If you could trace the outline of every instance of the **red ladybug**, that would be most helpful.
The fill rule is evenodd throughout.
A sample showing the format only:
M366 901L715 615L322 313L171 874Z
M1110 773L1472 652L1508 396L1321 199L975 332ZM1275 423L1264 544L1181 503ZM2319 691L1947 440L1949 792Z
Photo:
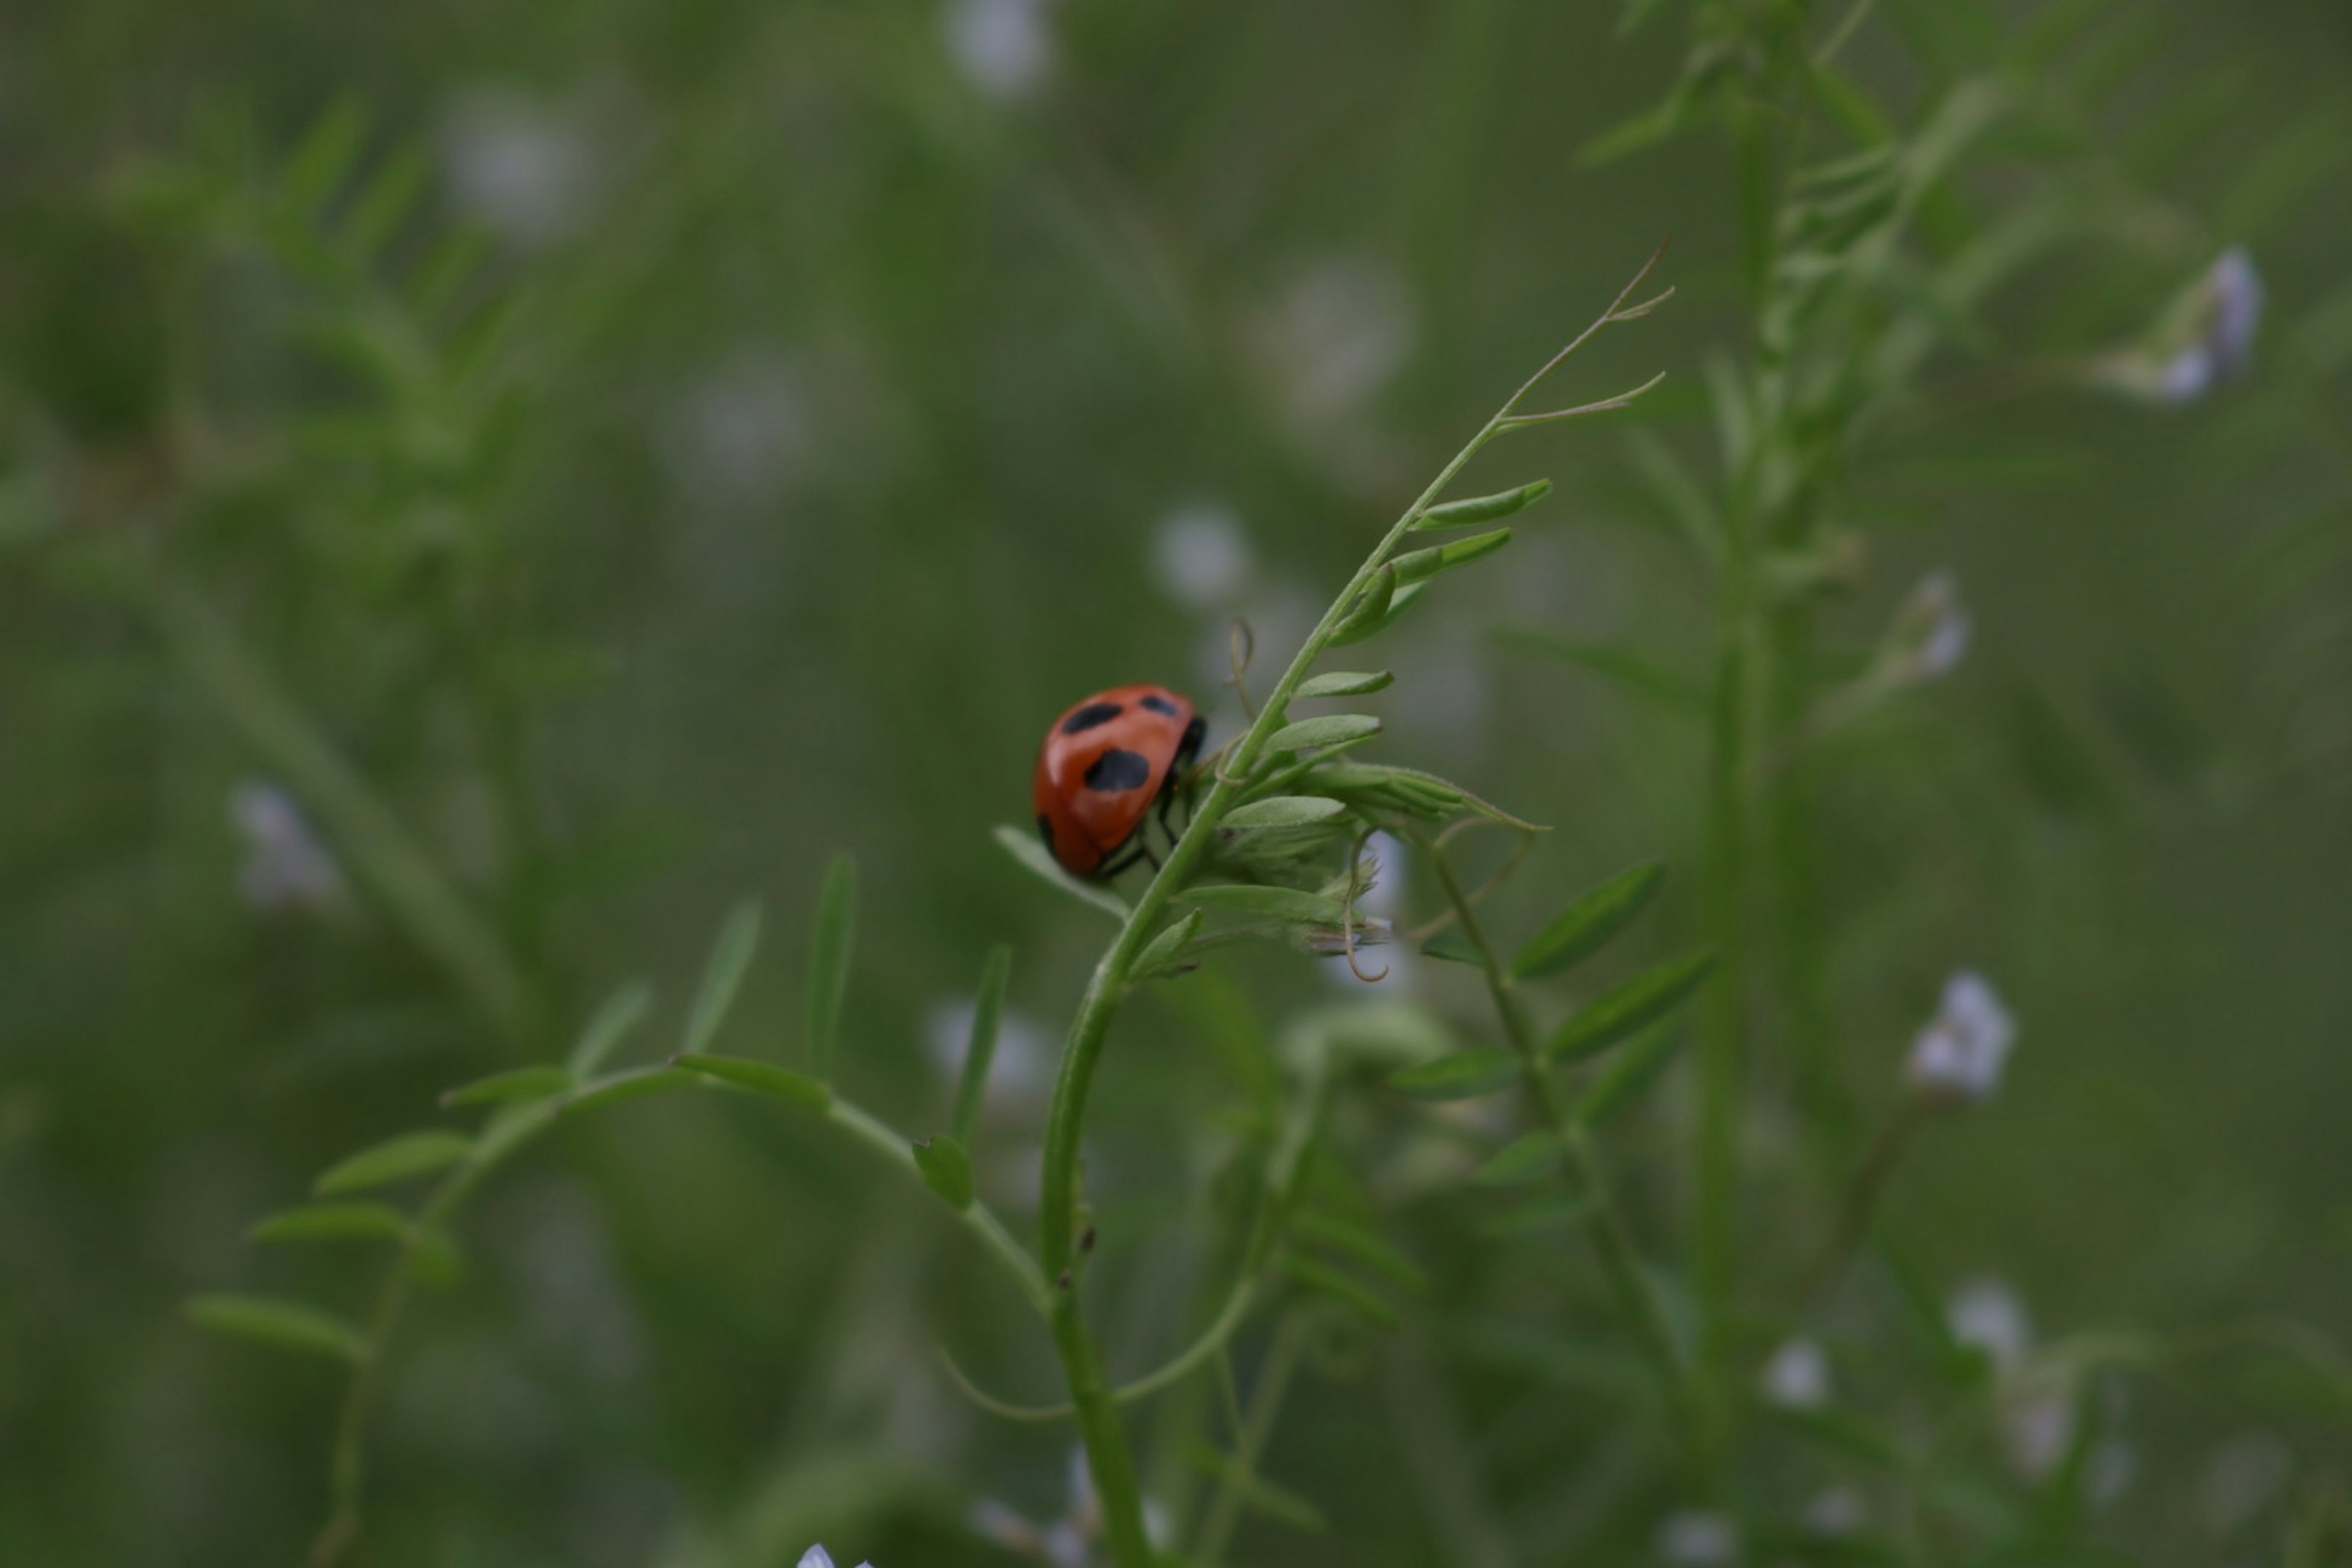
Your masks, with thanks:
M1131 685L1102 691L1072 707L1055 722L1041 749L1034 778L1033 805L1043 840L1063 868L1080 877L1113 877L1150 852L1139 842L1123 858L1113 859L1134 838L1156 803L1165 829L1177 778L1197 758L1206 728L1191 700L1160 685Z

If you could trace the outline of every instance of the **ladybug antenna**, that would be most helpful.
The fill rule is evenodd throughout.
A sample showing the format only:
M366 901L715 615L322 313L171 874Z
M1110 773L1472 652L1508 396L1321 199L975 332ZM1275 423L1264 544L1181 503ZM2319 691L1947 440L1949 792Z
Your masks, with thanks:
M1229 629L1229 661L1231 673L1226 683L1234 689L1248 721L1255 723L1256 710L1246 685L1246 675L1255 656L1255 632L1244 617L1235 616Z

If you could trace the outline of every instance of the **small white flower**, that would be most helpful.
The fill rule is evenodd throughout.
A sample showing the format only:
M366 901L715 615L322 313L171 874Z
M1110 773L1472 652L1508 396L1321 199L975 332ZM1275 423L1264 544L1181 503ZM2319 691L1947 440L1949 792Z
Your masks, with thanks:
M1740 1554L1739 1540L1733 1521L1720 1514L1690 1510L1669 1515L1660 1525L1654 1544L1659 1558L1675 1568L1720 1568L1738 1562Z
M1851 1535L1861 1530L1867 1521L1867 1508L1862 1494L1851 1487L1839 1486L1824 1490L1812 1499L1804 1510L1803 1525L1808 1533L1820 1538L1833 1539Z
M524 91L504 87L477 87L458 92L442 111L443 169L455 206L516 246L536 249L555 243L577 229L593 204L598 178L595 155L576 110L551 105Z
M1017 1117L1042 1110L1055 1060L1045 1032L1028 1016L1008 1008L1000 1014L997 1041L988 1082L987 1103ZM950 1083L961 1081L977 1007L977 997L966 995L939 1000L927 1011L923 1034L925 1052L940 1074Z
M973 1530L1016 1553L1051 1568L1087 1568L1092 1544L1103 1535L1103 1517L1082 1448L1074 1449L1068 1465L1068 1500L1062 1517L1043 1525L1034 1523L1006 1505L990 1499L975 1504L967 1517ZM1144 1509L1146 1532L1155 1544L1165 1546L1170 1537L1169 1522L1164 1513L1147 1499Z
M1258 356L1294 417L1308 426L1326 426L1349 418L1402 367L1417 339L1408 289L1391 268L1362 258L1344 258L1327 261L1300 277L1264 320L1257 345Z
M239 782L229 794L229 818L245 841L246 857L239 869L239 890L247 907L262 914L298 910L317 913L337 907L344 897L344 882L338 862L318 839L305 814L290 794L272 781L249 779Z
M1051 0L951 0L942 18L950 54L970 82L983 94L1003 102L1030 97L1045 84L1054 65L1054 40L1047 13Z
M1812 1410L1826 1405L1831 1395L1831 1367L1826 1352L1817 1342L1803 1337L1787 1341L1778 1348L1763 1368L1759 1383L1764 1395L1771 1404L1792 1410Z
M1178 508L1160 520L1153 531L1151 555L1155 581L1176 603L1199 613L1231 608L1248 590L1255 573L1252 550L1238 517L1228 507L1197 502Z
M1947 1301L1946 1315L1952 1335L1959 1343L1982 1351L2000 1373L2011 1373L2021 1364L2031 1348L2032 1334L2029 1317L2021 1300L2007 1284L1996 1279L1980 1278L1964 1282Z
M1957 578L1950 571L1938 569L1923 579L1898 610L1890 629L1885 658L1896 679L1907 682L1920 682L1948 675L1965 657L1972 640L1973 621L1960 597Z
M2277 1436L2256 1432L2232 1437L2216 1448L2206 1464L2200 1489L2202 1519L2215 1535L2229 1535L2252 1521L2284 1496L2294 1474L2294 1452Z
M821 1543L811 1546L799 1562L798 1568L835 1568L834 1561L825 1548ZM872 1568L872 1563L860 1563L857 1568Z
M674 486L698 503L716 508L757 509L776 501L815 453L815 423L804 375L790 356L772 346L756 345L735 350L685 388L660 427L659 455Z
M2006 1057L2013 1047L2016 1026L1990 984L1973 971L1960 971L1948 980L1939 1011L1915 1040L1909 1065L1910 1080L1923 1091L1939 1100L1963 1103L1985 1101L1999 1089Z
M2003 1447L2013 1468L2027 1480L2040 1480L2053 1471L2074 1444L2078 1414L2073 1387L2063 1379L2046 1379L2012 1395L2001 1406L2000 1420Z
M2132 395L2177 407L2197 401L2223 382L2242 375L2249 367L2264 306L2264 288L2249 253L2242 246L2227 251L2179 297L2142 340L2093 362L2093 379Z

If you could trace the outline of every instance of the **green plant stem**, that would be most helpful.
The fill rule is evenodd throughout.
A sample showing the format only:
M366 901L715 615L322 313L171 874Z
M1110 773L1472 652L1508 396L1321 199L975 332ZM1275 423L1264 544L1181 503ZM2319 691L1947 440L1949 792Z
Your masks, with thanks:
M1803 1301L1809 1307L1821 1305L1843 1274L1866 1233L1885 1188L1911 1137L1937 1109L1933 1099L1916 1091L1906 1098L1877 1133L1850 1188L1837 1223L1806 1280Z
M1704 1446L1705 1407L1693 1369L1609 1186L1586 1128L1559 1100L1541 1046L1528 1022L1512 978L1487 941L1467 893L1444 852L1423 835L1415 834L1454 911L1460 931L1471 946L1512 1049L1519 1058L1523 1088L1542 1125L1555 1135L1563 1152L1561 1173L1571 1200L1580 1203L1583 1230L1610 1282L1620 1309L1645 1345L1668 1407L1674 1411L1695 1458Z
M1234 1395L1230 1361L1220 1363L1230 1412L1234 1426L1234 1451L1221 1478L1192 1555L1205 1568L1221 1568L1279 1412L1305 1341L1305 1324L1293 1314L1281 1320L1244 1415Z
M1522 402L1562 363L1613 321L1664 255L1663 246L1596 321L1533 374L1453 458L1418 498L1402 512L1318 622L1214 778L1192 821L1129 910L1121 931L1093 973L1067 1035L1049 1116L1042 1179L1041 1262L1054 1292L1053 1327L1105 1518L1111 1552L1120 1568L1149 1568L1150 1559L1134 1462L1097 1348L1084 1324L1075 1275L1078 1236L1081 1143L1089 1092L1112 1022L1130 986L1136 961L1154 935L1171 898L1189 883L1224 816L1239 803L1269 738L1286 722L1287 704L1375 574L1396 552L1419 514L1437 499L1476 455L1503 431Z

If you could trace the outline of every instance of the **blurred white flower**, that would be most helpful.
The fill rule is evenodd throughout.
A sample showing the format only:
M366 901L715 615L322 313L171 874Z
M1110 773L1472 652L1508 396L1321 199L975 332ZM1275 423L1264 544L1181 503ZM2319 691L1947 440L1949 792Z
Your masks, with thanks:
M820 1543L811 1547L801 1559L797 1568L835 1568L834 1561L825 1548ZM872 1563L860 1563L857 1568L872 1568Z
M1257 354L1292 416L1310 426L1332 424L1354 416L1403 365L1417 339L1407 288L1391 268L1358 257L1326 261L1301 276L1264 319L1258 333Z
M2216 1448L2206 1464L2200 1488L2201 1511L2208 1528L2217 1535L2228 1535L2252 1521L2284 1496L2294 1475L2294 1459L2285 1442L2270 1433L2253 1432L2232 1437Z
M2002 1446L2012 1467L2027 1480L2040 1480L2053 1471L2074 1444L2078 1415L2075 1393L2068 1379L2044 1378L2032 1386L2017 1391L2002 1403L2000 1413Z
M2141 341L2091 362L2091 378L2129 395L2179 407L2200 399L2222 383L2243 374L2250 364L2264 304L2264 287L2247 250L2239 246L2224 253L2177 299Z
M1048 12L1053 0L950 0L942 17L950 56L973 87L987 96L1005 102L1029 97L1044 86L1051 74L1055 52Z
M228 801L230 820L245 842L246 854L238 873L239 892L249 910L267 914L297 910L317 914L341 905L346 889L338 862L317 838L304 813L289 791L268 780L247 779L233 786Z
M1797 1337L1782 1343L1769 1360L1761 1372L1760 1387L1767 1401L1782 1407L1798 1410L1817 1409L1827 1404L1831 1394L1831 1367L1826 1352L1817 1341Z
M526 91L506 87L480 86L459 90L443 108L440 136L444 176L456 208L513 244L528 249L544 248L574 232L593 207L599 182L596 157L577 108L554 106Z
M1150 546L1154 581L1175 603L1199 613L1229 609L1248 590L1255 572L1253 552L1238 516L1226 506L1194 502L1171 510L1155 525Z
M1938 569L1924 578L1898 609L1891 626L1883 658L1893 678L1906 684L1934 679L1950 673L1966 655L1972 637L1973 621L1960 597L1957 578L1950 571Z
M1660 1560L1677 1568L1717 1568L1738 1562L1740 1554L1738 1537L1733 1521L1721 1514L1691 1510L1670 1515L1661 1523L1654 1544Z
M1804 1510L1803 1526L1807 1532L1817 1537L1832 1539L1851 1535L1860 1531L1867 1521L1867 1508L1862 1494L1852 1487L1839 1486L1828 1489L1813 1497Z
M683 390L661 427L658 451L673 486L704 506L752 509L774 502L814 452L814 423L803 375L789 357L773 347L754 345L730 353Z
M1087 1568L1092 1544L1103 1536L1103 1521L1099 1503L1082 1449L1073 1449L1069 1463L1067 1503L1063 1517L1040 1526L998 1500L984 1500L973 1505L967 1517L972 1530L1016 1553L1051 1568ZM1155 1504L1145 1501L1145 1531L1156 1545L1166 1545L1170 1537L1169 1520Z
M1945 1315L1953 1336L1960 1344L1982 1351L2000 1373L2011 1373L2022 1363L2031 1347L2032 1334L2027 1310L2014 1290L1998 1279L1979 1278L1964 1282L1948 1300Z
M1055 1058L1045 1031L1029 1016L1008 1008L1001 1012L996 1047L992 1061L984 1108L1017 1117L1043 1110ZM966 995L937 1000L927 1012L923 1035L925 1052L940 1076L950 1083L961 1082L977 1006L977 997Z
M1915 1040L1909 1064L1909 1078L1923 1092L1940 1100L1958 1103L1981 1102L1999 1089L2006 1058L2014 1044L2015 1024L1989 983L1971 970L1952 974L1945 988L1940 1009Z

